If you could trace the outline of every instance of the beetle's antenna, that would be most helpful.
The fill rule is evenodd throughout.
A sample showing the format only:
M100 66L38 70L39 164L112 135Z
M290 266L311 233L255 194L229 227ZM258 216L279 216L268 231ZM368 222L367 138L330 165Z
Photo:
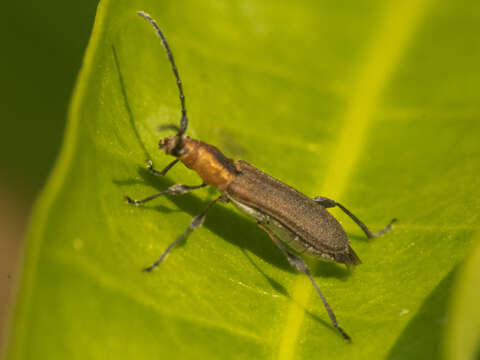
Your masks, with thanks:
M180 122L180 129L178 135L182 135L186 132L188 124L188 120L187 115L185 104L185 97L183 91L182 83L180 79L178 71L171 51L163 33L158 26L155 20L152 19L150 15L142 11L137 11L138 15L149 21L154 28L158 36L160 37L162 44L166 51L168 58L171 63L173 72L174 73L179 91L182 110L182 116Z

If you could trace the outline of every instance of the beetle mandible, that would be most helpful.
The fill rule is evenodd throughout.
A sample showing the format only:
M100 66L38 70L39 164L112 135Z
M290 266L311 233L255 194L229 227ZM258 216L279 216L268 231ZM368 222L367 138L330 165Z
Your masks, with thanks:
M157 171L149 159L147 167L154 175L164 176L176 164L180 161L199 175L203 181L201 185L193 186L175 184L163 191L141 200L134 200L129 197L124 197L129 204L140 205L163 195L182 195L194 190L210 185L218 189L221 195L208 205L204 211L194 218L185 232L172 242L155 262L143 270L149 272L160 264L168 253L193 231L202 225L208 211L218 202L230 202L239 210L256 219L259 227L264 230L294 268L308 276L321 299L333 325L347 341L352 339L338 324L337 319L306 264L299 254L304 254L316 258L344 264L348 267L360 264L360 260L350 245L345 232L340 224L326 209L337 206L359 225L368 238L378 237L390 230L395 218L382 230L372 233L365 224L340 203L325 197L310 198L291 187L259 170L245 161L234 161L228 158L214 146L186 136L188 121L182 84L172 53L162 32L153 18L141 10L137 14L151 23L160 39L170 61L180 94L181 110L180 126L170 126L177 131L176 135L164 138L159 143L159 149L177 158L160 171Z

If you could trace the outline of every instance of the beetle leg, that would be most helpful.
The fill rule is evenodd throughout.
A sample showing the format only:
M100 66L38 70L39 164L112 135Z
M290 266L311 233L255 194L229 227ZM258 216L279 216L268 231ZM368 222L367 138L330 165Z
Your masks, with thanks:
M325 197L320 196L312 199L326 208L329 208L337 206L353 220L364 232L368 238L372 238L381 236L385 233L392 229L392 225L398 220L396 218L392 219L388 225L383 229L374 233L371 232L365 224L361 221L352 213L341 204L331 199Z
M179 161L179 159L175 159L170 163L162 170L160 171L156 170L153 166L153 162L151 160L147 160L147 169L153 174L159 176L165 176L168 171Z
M189 226L186 231L179 236L175 241L171 243L158 259L150 266L143 269L146 272L150 272L160 265L160 264L169 252L175 247L191 233L202 225L205 219L207 213L218 201L223 200L221 195L208 205L206 209L202 213L197 216L193 218Z
M148 197L141 200L134 200L127 196L125 196L126 202L130 204L139 205L145 203L163 195L183 195L193 190L201 188L207 185L203 183L204 184L194 186L190 186L181 184L176 184L171 186L165 190L161 192Z
M302 258L295 254L287 250L285 247L266 226L262 223L258 221L258 226L266 232L271 239L284 254L287 258L292 267L308 276L321 299L326 309L331 321L333 326L339 331L344 339L351 341L351 339L347 333L339 326L335 315L334 315L333 311L321 291L318 285L314 279L308 267Z

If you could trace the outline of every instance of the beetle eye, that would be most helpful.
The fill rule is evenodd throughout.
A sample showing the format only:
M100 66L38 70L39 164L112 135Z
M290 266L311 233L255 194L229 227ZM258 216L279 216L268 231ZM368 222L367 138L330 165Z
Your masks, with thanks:
M187 152L187 151L186 147L183 147L178 151L178 155L181 156L185 155Z
M162 138L159 142L159 149L164 150L168 154L170 150L169 150L171 139L170 137L165 137L167 138Z

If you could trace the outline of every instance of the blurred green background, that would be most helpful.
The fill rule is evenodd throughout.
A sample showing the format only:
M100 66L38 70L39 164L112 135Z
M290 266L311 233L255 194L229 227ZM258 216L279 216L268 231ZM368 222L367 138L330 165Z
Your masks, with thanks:
M18 260L29 212L36 195L44 184L52 168L60 146L65 124L68 105L93 24L97 4L96 0L85 0L78 2L51 0L43 2L25 0L20 2L2 2L3 19L0 23L0 39L3 49L0 58L0 120L0 286L0 339L4 330L3 323L12 287L16 282L16 264Z

